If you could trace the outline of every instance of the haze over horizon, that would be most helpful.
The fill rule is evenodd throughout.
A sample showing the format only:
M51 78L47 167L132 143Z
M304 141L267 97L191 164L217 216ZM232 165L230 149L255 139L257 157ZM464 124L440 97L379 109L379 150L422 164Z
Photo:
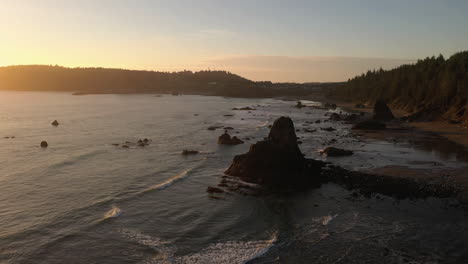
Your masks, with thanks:
M215 69L227 70L253 80L309 82L342 81L368 70L380 68L388 69L429 56L441 54L447 57L468 47L468 17L464 14L468 8L468 2L459 0L447 2L433 0L397 1L302 1L238 1L234 2L207 0L194 2L180 1L86 1L21 1L5 0L0 8L0 66L35 64L55 64L71 67L102 67L166 71Z

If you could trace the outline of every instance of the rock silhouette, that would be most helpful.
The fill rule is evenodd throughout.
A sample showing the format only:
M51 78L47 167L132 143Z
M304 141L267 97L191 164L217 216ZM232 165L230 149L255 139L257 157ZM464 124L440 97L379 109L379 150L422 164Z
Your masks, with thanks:
M293 187L304 188L313 185L320 185L320 170L326 164L320 161L306 160L299 148L294 126L292 120L288 117L279 117L274 123L267 138L252 145L247 153L235 156L231 166L227 169L225 173L232 176L236 176L245 181L275 187Z
M54 126L58 126L59 124L57 120L54 120L51 124Z
M227 132L224 132L218 139L218 144L227 145L235 145L242 144L245 143L236 136L231 137Z
M373 118L374 120L383 121L389 121L395 118L393 114L387 104L382 100L377 100L374 106L374 113Z

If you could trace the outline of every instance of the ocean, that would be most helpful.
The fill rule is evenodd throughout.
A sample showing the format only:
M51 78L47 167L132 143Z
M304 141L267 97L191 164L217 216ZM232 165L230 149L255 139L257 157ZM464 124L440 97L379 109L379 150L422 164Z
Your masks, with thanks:
M295 101L268 99L247 99L186 95L97 95L75 96L68 93L36 92L0 92L0 263L404 263L466 263L468 259L467 211L452 199L397 200L387 196L355 197L353 192L333 184L292 195L249 196L234 192L223 193L214 198L206 192L207 186L216 186L235 155L245 153L251 144L267 136L271 123L284 114L293 119L302 143L299 147L309 158L326 159L317 152L333 138L339 138L341 144L356 151L352 157L331 158L327 160L351 169L367 169L389 165L428 166L424 161L433 161L453 169L466 164L466 151L458 146L445 144L441 146L413 141L396 142L384 139L355 139L348 124L325 122L318 124L311 121L327 119L326 114L337 110L293 108ZM245 140L245 144L230 146L217 145L217 139L224 129L208 130L208 126L231 126L230 134ZM184 149L201 151L196 155L180 155ZM257 109L252 111L236 111L232 108L247 106ZM143 147L137 145L138 139L149 139L149 144ZM319 129L330 126L337 128L333 133ZM320 102L304 101L307 105L320 106ZM40 148L40 141L48 141L48 148ZM318 130L312 133L305 132L305 128ZM58 120L59 126L50 125L53 120Z

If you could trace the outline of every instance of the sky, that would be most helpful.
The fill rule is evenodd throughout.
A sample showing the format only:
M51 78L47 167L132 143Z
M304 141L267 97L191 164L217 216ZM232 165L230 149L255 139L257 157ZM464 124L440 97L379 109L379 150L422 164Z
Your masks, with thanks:
M468 50L468 0L322 0L235 0L166 0L2 0L0 6L0 66L34 64L56 64L69 67L103 67L167 71L190 70L227 70L253 80L309 82L343 81L371 69L388 69L429 56L442 54L446 57L463 50Z

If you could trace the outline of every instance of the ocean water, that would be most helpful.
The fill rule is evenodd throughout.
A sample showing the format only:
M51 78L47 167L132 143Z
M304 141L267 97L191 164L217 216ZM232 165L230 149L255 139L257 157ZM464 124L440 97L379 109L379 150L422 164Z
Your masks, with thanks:
M281 115L292 116L302 142L301 149L309 157L324 159L318 152L332 138L340 138L340 144L356 150L354 157L328 160L349 168L369 168L398 164L421 164L413 161L434 161L448 167L465 166L465 149L457 147L439 147L410 141L396 143L383 140L355 140L347 124L337 123L310 124L305 122L325 118L329 110L293 108L295 102L269 99L240 99L198 96L108 95L73 96L67 93L0 92L0 263L365 263L467 263L468 222L466 209L452 199L398 200L384 196L354 197L351 192L333 184L293 195L257 197L233 193L219 194L216 199L206 193L207 186L216 186L235 155L246 152L250 144L266 136L273 121ZM214 125L235 127L230 133L243 139L249 137L245 144L234 146L220 146L215 143L224 130L209 131L208 127ZM183 149L197 149L201 154L186 156L180 155ZM232 111L233 107L254 106L256 111ZM149 146L139 147L134 143L143 138L150 139ZM320 130L328 125L337 128L333 133ZM46 140L50 146L45 149L39 147L41 140ZM304 128L318 129L315 133L302 132ZM57 127L50 125L55 118L61 124ZM321 105L316 102L304 102L313 105Z

